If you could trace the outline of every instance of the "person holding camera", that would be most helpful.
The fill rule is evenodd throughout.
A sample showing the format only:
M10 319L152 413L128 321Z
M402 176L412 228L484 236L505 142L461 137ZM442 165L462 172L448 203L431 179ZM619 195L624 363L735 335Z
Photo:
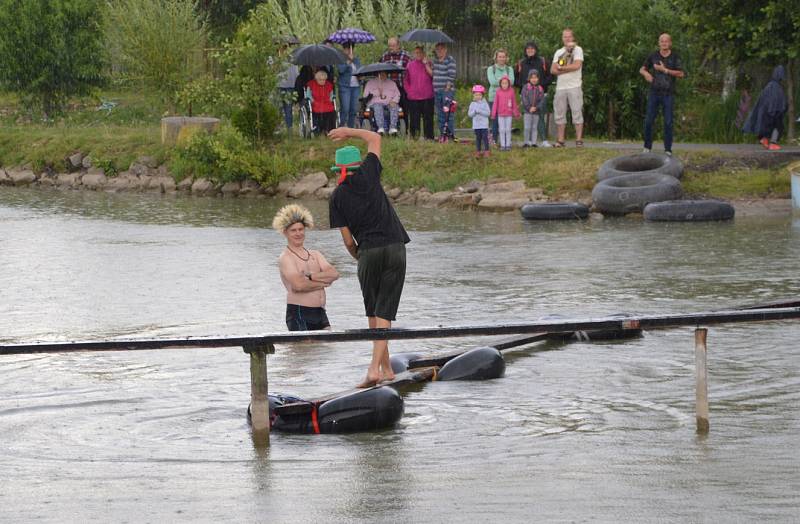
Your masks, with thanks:
M583 115L582 68L584 57L582 48L576 43L573 31L567 28L562 31L563 47L556 51L551 66L551 74L557 78L554 105L555 120L557 127L557 141L554 147L565 147L566 117L567 109L571 109L572 117L572 122L575 127L576 137L576 147L583 147Z

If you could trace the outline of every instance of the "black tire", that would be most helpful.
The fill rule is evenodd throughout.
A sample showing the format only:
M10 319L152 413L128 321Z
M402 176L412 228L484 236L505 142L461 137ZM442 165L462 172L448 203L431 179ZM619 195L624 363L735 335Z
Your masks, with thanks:
M726 202L714 200L675 200L648 204L644 209L644 219L651 221L669 221L682 222L715 221L729 220L734 218L735 210L733 206Z
M520 210L521 214L525 219L532 220L547 220L584 219L588 217L589 213L589 208L583 204L575 202L552 202L548 203L531 203L523 205Z
M600 181L619 176L634 174L665 174L680 179L683 173L683 165L681 161L675 157L663 153L642 153L617 157L606 161L599 169L597 175L597 180Z
M593 201L596 208L604 214L621 215L634 212L642 212L646 205L653 202L660 202L672 200L679 200L683 194L680 182L672 176L663 174L630 174L606 179L596 184L592 192Z

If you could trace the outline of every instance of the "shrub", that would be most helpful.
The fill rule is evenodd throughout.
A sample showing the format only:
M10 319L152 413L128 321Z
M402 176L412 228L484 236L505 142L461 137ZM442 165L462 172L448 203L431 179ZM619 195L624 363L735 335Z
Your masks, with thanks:
M224 126L216 133L198 132L184 146L177 148L171 159L170 167L179 179L187 176L202 177L222 183L250 178L259 182L263 185L273 185L281 175L286 174L287 165L277 159L271 159L269 155L262 155L241 132L230 126Z
M233 113L231 120L234 127L255 142L261 138L272 137L281 119L281 115L275 106L268 102L261 105L260 111L257 107L249 106L241 109Z
M183 86L201 72L204 46L207 39L207 30L204 20L195 10L194 2L190 0L118 0L108 3L105 20L105 35L114 62L120 69L119 75L122 80L153 90L161 94L164 101L174 111L177 93Z
M103 74L104 56L99 28L100 10L100 0L0 0L0 83L6 88L18 94L24 106L29 110L41 110L47 119L60 112L71 95L86 95L95 87L102 85L104 78Z

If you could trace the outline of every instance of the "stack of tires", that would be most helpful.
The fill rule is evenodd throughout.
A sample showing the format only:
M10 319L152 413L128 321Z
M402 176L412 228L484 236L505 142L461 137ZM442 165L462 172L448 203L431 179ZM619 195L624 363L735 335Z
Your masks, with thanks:
M643 213L646 220L653 221L694 221L727 220L734 217L734 208L728 203L715 200L682 200L683 192L680 180L683 174L683 165L676 157L652 152L618 157L605 162L597 173L598 182L592 192L593 202L598 211L611 215L621 215L637 212Z
M636 212L642 212L649 203L679 200L684 194L679 180L683 174L683 165L677 158L663 154L653 153L641 153L611 159L603 164L597 174L598 181L592 192L593 202L598 211L604 214L619 215Z

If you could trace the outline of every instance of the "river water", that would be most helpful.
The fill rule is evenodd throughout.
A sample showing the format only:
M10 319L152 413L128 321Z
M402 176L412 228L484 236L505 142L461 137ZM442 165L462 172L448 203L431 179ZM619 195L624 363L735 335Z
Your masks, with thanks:
M396 428L366 435L274 435L268 452L254 450L244 412L249 400L249 360L240 348L15 356L0 357L0 521L100 522L230 521L259 522L692 521L796 521L800 512L800 326L795 322L714 326L709 330L710 435L698 438L694 426L693 328L646 332L642 339L600 343L542 344L507 353L506 377L486 382L434 382L405 392L405 415ZM242 335L284 330L284 293L275 265L284 238L268 228L280 201L175 198L0 188L0 342L143 336ZM410 233L407 281L396 326L521 322L554 313L583 317L617 312L656 313L693 312L799 295L800 221L784 218L742 218L730 223L656 225L629 218L575 223L525 223L517 216L402 208L398 210ZM369 359L370 343L282 346L269 358L270 390L309 398L345 389L361 379ZM326 203L308 202L322 227L309 233L307 244L322 250L343 276L328 292L329 316L336 329L366 327L353 263L336 232L327 229ZM393 351L448 351L493 339L392 342Z

